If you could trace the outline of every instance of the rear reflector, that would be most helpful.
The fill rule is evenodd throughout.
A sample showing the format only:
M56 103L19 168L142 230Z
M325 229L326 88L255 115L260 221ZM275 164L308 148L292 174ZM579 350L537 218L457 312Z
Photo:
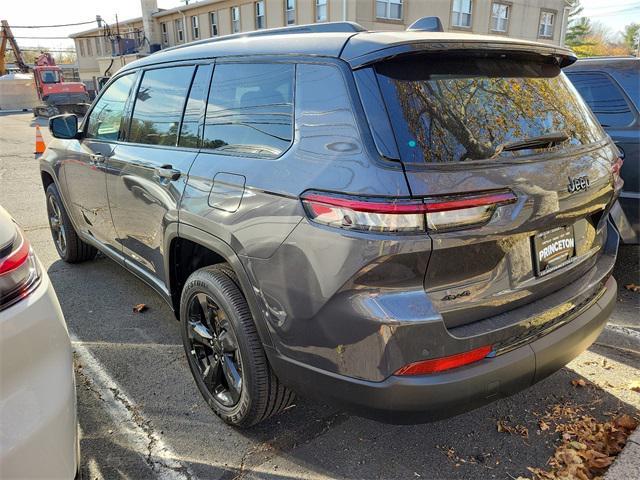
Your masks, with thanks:
M497 207L515 202L517 197L510 190L425 198L417 200L396 198L372 199L338 196L317 192L309 192L302 195L302 201L308 216L314 222L345 229L379 232L392 232L399 233L450 230L482 225L490 220Z
M396 371L393 375L401 376L430 374L444 371L470 364L481 360L489 355L492 351L492 346L485 346L470 351L439 358L420 361L408 364Z

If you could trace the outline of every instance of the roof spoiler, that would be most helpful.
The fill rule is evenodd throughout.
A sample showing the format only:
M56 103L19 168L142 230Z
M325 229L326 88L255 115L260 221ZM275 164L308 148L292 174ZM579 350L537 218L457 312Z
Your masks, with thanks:
M430 16L428 17L423 17L417 20L408 27L405 31L437 32L445 32L441 21L439 17L435 16Z

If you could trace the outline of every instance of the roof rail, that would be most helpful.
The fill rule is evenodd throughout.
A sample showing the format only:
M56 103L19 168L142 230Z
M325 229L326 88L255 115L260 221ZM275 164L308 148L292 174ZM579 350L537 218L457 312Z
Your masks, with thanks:
M342 21L344 22L328 22L313 24L298 25L245 32L204 39L160 50L165 52L179 49L190 46L206 44L235 39L261 37L298 33L354 33L367 31L364 27L354 22Z

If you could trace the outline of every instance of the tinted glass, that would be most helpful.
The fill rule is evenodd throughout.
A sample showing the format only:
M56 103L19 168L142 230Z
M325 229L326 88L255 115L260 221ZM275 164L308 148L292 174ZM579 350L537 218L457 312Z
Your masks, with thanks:
M211 78L212 65L201 65L197 69L190 91L183 119L182 124L179 142L180 146L197 148L200 144L200 140L202 136L202 123L207 97L209 86L209 82Z
M633 113L619 89L608 75L596 72L588 73L572 73L567 74L576 88L590 107L602 125L606 127L616 127L630 125L634 118Z
M139 86L136 96L128 139L128 141L135 143L162 145L176 145L180 123L187 94L192 78L195 67L191 66L182 66L180 67L164 68L146 71Z
M85 136L89 138L96 138L108 140L117 140L121 129L125 105L135 78L135 74L128 74L114 81L107 89L97 102L92 111L89 118Z
M572 145L588 144L600 138L601 133L584 104L573 91L557 66L523 61L470 57L453 59L415 59L391 62L377 66L378 78L396 136L402 159L409 162L443 163L502 158L535 153L538 149L511 150L508 144L545 135L567 134L568 140L552 148L559 149Z
M222 64L215 67L207 108L203 147L227 154L257 156L271 158L277 157L288 148L292 140L293 90L294 66L290 64Z

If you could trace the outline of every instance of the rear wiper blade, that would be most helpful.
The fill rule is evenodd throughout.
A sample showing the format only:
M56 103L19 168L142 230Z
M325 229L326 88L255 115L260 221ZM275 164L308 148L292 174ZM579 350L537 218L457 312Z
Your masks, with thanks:
M504 151L513 151L537 148L548 148L568 141L570 136L563 132L555 132L547 134L528 138L523 140L519 140L511 142L506 142L497 146L494 156L499 154Z

